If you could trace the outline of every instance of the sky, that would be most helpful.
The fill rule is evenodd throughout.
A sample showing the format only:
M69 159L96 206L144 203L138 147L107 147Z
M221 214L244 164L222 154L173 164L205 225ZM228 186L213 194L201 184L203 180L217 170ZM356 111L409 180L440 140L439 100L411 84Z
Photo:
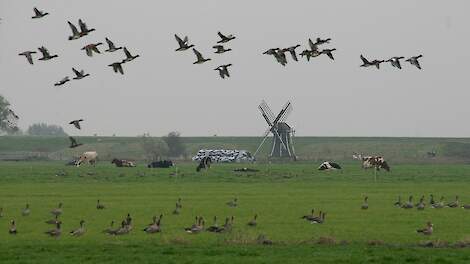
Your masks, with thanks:
M41 1L20 0L0 0L0 94L6 98L20 117L20 127L26 129L30 124L38 122L61 125L70 135L105 135L134 136L146 133L158 137L176 129L184 136L261 136L267 125L257 109L258 104L265 99L275 113L290 99L294 108L287 121L296 130L296 136L361 136L466 137L470 134L469 75L467 63L470 58L470 15L470 1L410 0L385 1L371 0L341 1L287 1L268 0L246 1L207 0L189 1L94 1L90 0L74 1L53 0ZM323 55L308 62L304 59L296 63L289 58L286 68L262 52L270 48L301 44L306 49L308 38L332 38L331 43L323 48L336 48L335 62ZM106 65L124 59L122 51L99 54L90 58L80 49L88 43L104 42L107 36L119 46L125 46L140 57L124 66L125 76L117 75ZM402 71L383 63L380 70L360 67L360 54L372 59L386 59L393 56L411 56L423 54L421 71L404 62ZM17 54L43 45L60 57L46 62L38 61L32 66ZM193 65L196 56L190 51L176 52L175 34L188 37L200 52L213 60L201 65ZM71 33L66 21L76 23L80 17L96 31L81 39L72 41L66 40ZM227 44L234 51L214 55L212 47L218 39L218 31L238 37ZM58 87L52 85L67 75L73 77L72 67L89 72L90 77ZM223 80L213 68L231 62L231 78ZM34 6L51 14L39 20L31 19ZM78 131L66 123L77 118L85 119L82 130Z

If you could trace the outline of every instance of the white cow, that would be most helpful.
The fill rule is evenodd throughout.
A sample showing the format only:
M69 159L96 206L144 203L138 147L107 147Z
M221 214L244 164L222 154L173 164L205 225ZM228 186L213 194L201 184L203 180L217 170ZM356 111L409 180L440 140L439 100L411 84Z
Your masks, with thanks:
M88 151L86 152L85 152L81 155L80 156L77 162L76 161L76 166L79 167L83 162L87 162L91 165L95 166L97 159L98 155L96 151Z

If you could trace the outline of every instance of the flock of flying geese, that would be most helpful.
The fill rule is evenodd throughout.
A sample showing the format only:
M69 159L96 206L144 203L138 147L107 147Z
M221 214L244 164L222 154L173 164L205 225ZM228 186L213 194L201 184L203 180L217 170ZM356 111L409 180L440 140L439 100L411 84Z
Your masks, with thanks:
M104 51L107 52L114 52L123 49L124 53L126 57L121 61L115 62L108 65L112 68L115 73L124 74L122 64L129 62L139 57L139 55L132 55L126 47L117 47L109 38L104 38L109 48ZM82 19L78 19L78 25L80 30L72 23L68 20L68 24L72 32L72 35L68 37L68 40L76 40L88 35L96 29L90 28L84 23ZM101 54L101 51L97 48L104 43L99 42L97 43L89 43L80 49L85 51L87 56L92 57L94 53ZM52 55L46 47L43 46L38 48L39 51L43 56L37 60L46 61L59 57L57 54ZM90 75L83 70L72 69L75 75L72 80L80 80ZM33 55L37 53L36 51L25 51L18 54L21 56L25 56L28 62L32 65L34 64ZM34 15L31 19L40 19L50 14L48 13L34 8ZM57 86L61 86L70 81L70 77L68 75L53 85Z
M401 56L399 57L395 56L387 60L379 60L375 59L371 61L367 60L361 53L360 57L363 63L360 67L370 67L374 66L378 69L380 69L380 64L384 62L390 62L392 66L398 68L398 69L402 69L400 61L400 59L404 59L406 57ZM416 67L421 70L422 69L418 60L422 57L423 57L423 55L419 55L417 56L413 56L405 60Z

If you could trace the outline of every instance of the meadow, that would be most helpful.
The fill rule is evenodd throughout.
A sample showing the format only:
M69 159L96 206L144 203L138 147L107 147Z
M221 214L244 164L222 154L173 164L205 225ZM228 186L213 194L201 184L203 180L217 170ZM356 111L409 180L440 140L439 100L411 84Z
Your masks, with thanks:
M194 163L179 163L171 169L148 169L141 162L137 168L116 168L106 161L99 162L96 168L85 166L78 168L64 166L63 162L45 161L41 162L0 162L0 207L4 207L4 215L0 220L0 248L2 263L160 263L307 263L320 261L324 263L470 263L470 250L456 247L464 241L470 242L470 211L460 208L426 209L422 211L397 208L393 205L399 194L404 201L412 194L417 202L419 196L433 194L437 198L444 196L449 203L458 194L462 204L470 202L470 166L441 164L393 165L391 173L379 172L375 183L373 170L363 171L356 162L345 163L343 171L320 172L316 170L317 165L310 162L283 164L215 164L210 170L196 173ZM192 225L197 215L205 216L206 225L211 225L213 216L218 216L221 225L226 216L235 216L233 232L223 234L204 233L187 235L182 228ZM52 218L50 212L59 202L63 202L63 235L56 240L43 233L52 227L43 222ZM129 212L134 220L134 229L129 235L111 236L101 233L114 219L118 224ZM142 231L154 215L163 213L162 233L150 235ZM311 224L299 218L312 210L327 212L325 224ZM81 219L86 220L87 233L81 237L70 237L67 232L77 227ZM424 227L425 221L433 221L434 234L426 238L416 233L415 229ZM10 219L16 219L19 233L15 236L7 234ZM183 208L180 215L171 215L178 197L182 198ZM273 245L259 245L255 239L261 234L273 241ZM236 173L232 169L243 167L257 168L260 172ZM21 208L30 203L32 214L25 217L21 216ZM236 196L240 200L237 208L231 208L225 204ZM369 210L360 210L365 195L369 196ZM245 224L258 214L258 225L253 228ZM106 210L95 210L97 198L106 206ZM433 248L422 247L427 240L435 243Z

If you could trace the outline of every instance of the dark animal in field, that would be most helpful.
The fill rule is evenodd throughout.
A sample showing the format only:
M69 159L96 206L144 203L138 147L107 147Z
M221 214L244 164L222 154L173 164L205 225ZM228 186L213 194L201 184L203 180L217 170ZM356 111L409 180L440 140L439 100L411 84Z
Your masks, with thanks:
M336 163L332 162L324 161L318 168L318 170L322 171L325 170L338 170L342 169L340 165Z
M202 158L197 168L196 169L197 173L198 172L202 169L209 169L211 165L212 161L210 157L206 156L207 157Z
M259 170L255 169L248 168L244 167L246 168L239 168L232 170L235 172L259 172Z
M173 166L174 165L172 161L170 160L165 160L161 161L155 161L150 163L147 167L150 168L168 168Z
M113 159L111 163L116 165L116 167L136 167L135 163L131 161L120 159L115 159L117 158Z

